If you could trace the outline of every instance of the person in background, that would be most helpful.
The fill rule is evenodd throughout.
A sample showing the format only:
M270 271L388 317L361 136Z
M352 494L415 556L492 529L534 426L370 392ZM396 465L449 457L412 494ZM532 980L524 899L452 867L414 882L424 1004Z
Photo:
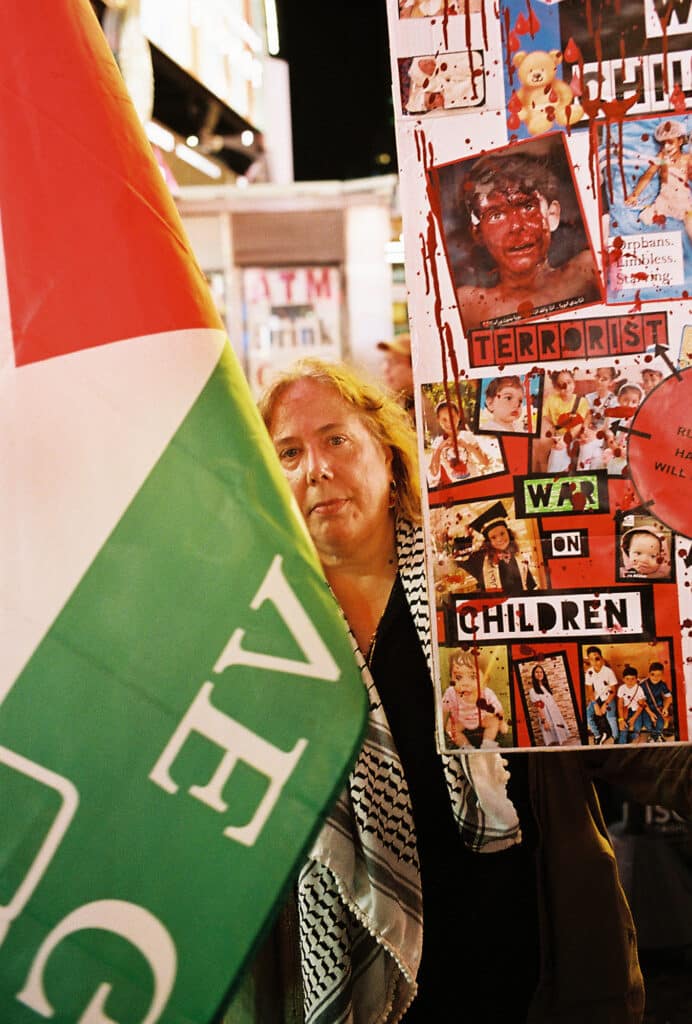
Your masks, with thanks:
M408 414L412 425L416 426L415 411L414 385L410 334L399 334L389 341L379 341L376 348L382 353L382 380L386 389L391 393ZM424 427L430 439L436 438L441 432L433 405L426 391L424 389L421 393L421 404Z
M377 348L382 354L382 378L385 386L413 419L414 413L414 389L411 347L411 339L409 334L400 334L389 340L382 340L377 343Z
M625 750L615 762L599 751L588 761L569 755L508 755L505 763L496 750L440 756L435 739L436 710L432 677L432 649L414 434L400 405L342 365L306 359L273 380L259 405L282 469L314 543L328 583L347 620L369 698L369 721L363 745L347 784L308 854L297 882L297 920L283 912L240 995L255 998L255 1020L264 1024L344 1024L428 1024L435 1020L531 1021L535 1024L587 1020L592 1024L635 1024L642 1018L643 994L631 916L617 878L616 862L591 780L592 773L627 785L632 796L685 812L691 807L689 754L684 748L639 750L636 754L671 754L664 768ZM598 930L584 909L598 892ZM468 966L468 980L460 994L460 963ZM301 997L293 981L298 971L303 979Z

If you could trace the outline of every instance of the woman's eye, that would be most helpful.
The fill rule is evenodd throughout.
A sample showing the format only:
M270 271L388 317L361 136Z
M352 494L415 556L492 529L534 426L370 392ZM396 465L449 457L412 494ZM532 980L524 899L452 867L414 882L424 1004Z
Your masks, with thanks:
M290 447L279 450L279 457L281 461L290 461L294 460L297 456L299 451L297 447Z
M346 438L342 435L332 435L329 440L330 445L337 447L342 445L346 443Z

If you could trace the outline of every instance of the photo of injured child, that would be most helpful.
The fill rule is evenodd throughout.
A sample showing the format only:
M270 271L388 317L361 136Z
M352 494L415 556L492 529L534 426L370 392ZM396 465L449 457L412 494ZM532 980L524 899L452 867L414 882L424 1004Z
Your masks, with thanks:
M672 531L650 515L631 513L619 516L617 530L618 540L616 578L622 582L636 580L658 582L656 581L673 581L674 565L671 555L673 548L673 535Z
M435 169L440 196L445 247L456 292L464 333L480 327L497 326L602 301L602 291L597 267L582 214L562 133L555 133Z
M614 364L599 366L594 369L566 369L547 371L543 388L540 436L532 442L531 466L534 473L586 472L604 468L609 476L622 476L626 469L629 431L638 408L663 376L660 366L643 363L640 367L629 365L626 376L619 376Z
M504 472L506 468L499 440L478 436L467 427L475 420L478 400L478 382L466 381L457 388L452 383L445 389L442 384L422 385L425 406L434 408L436 434L432 437L430 431L426 431L425 440L426 478L429 489L443 488L474 478L489 476Z
M684 112L677 116L653 116L640 119L625 119L616 131L606 125L597 129L598 162L603 185L599 192L602 209L604 247L608 253L606 284L609 303L622 303L632 301L686 298L692 284L692 156L689 150L692 118Z
M512 746L514 742L511 724L509 679L507 665L507 652L505 647L470 647L466 648L440 648L440 664L442 684L442 723L445 746L449 751L464 748L496 749L500 746Z

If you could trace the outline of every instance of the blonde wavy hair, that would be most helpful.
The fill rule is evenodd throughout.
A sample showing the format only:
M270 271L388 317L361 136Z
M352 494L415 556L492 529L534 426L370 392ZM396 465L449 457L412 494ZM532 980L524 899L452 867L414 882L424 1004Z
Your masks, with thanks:
M406 411L377 384L366 380L344 363L331 363L312 356L300 360L274 378L259 398L258 407L267 428L271 432L271 425L278 405L287 389L293 384L306 379L334 388L345 402L354 408L373 437L384 447L392 450L392 474L396 486L395 509L397 515L415 524L421 521L421 506L416 435Z

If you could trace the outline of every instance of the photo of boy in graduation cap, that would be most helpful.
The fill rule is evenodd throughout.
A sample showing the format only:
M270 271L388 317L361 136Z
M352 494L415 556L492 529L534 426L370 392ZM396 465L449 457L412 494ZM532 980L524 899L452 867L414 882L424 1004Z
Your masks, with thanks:
M484 591L501 591L508 594L516 594L537 589L539 584L532 568L537 569L540 560L531 557L533 553L519 544L514 527L510 523L511 516L503 500L497 500L469 521L467 536L458 538L454 558L457 566L475 578L480 589ZM535 528L535 523L526 523L528 529Z

